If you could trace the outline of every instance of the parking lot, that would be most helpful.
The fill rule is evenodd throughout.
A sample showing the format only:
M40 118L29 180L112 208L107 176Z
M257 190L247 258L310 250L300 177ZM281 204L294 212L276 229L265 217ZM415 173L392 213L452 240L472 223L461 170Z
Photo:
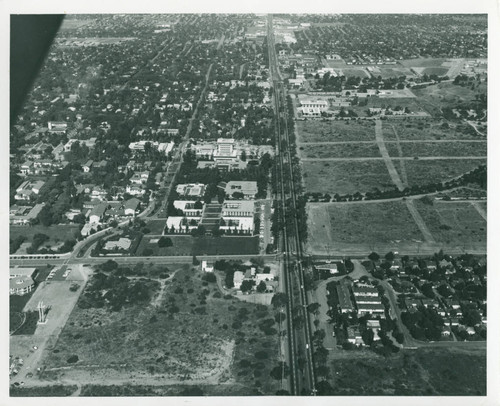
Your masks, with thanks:
M272 241L271 226L271 218L272 202L269 200L257 200L256 203L256 211L259 216L260 220L259 237L259 242L260 250L261 254L265 254L266 247L274 241Z

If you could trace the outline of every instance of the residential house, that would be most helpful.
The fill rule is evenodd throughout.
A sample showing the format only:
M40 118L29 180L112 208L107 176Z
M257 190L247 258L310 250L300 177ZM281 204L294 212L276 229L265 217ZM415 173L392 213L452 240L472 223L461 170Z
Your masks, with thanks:
M135 216L139 209L140 203L142 202L136 198L131 198L124 202L123 206L124 210L124 214L127 216Z
M89 223L93 223L100 224L103 219L105 214L108 207L108 203L104 202L95 207L91 210L88 217L89 219Z

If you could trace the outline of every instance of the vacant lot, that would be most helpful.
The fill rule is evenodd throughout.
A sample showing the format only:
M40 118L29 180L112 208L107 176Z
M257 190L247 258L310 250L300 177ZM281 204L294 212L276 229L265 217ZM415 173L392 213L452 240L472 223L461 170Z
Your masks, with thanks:
M9 231L10 239L14 239L19 236L23 236L26 237L27 241L32 242L33 235L39 233L46 235L51 239L41 245L44 247L48 245L53 246L68 239L74 239L77 232L78 234L79 226L77 225L55 225L48 227L38 225L34 226L10 226Z
M118 311L101 308L84 309L76 306L58 341L44 360L47 369L43 379L61 381L77 381L83 384L99 384L105 380L108 385L203 385L242 386L262 394L274 394L278 384L269 377L270 369L275 365L278 352L277 327L267 336L259 327L261 321L275 316L269 307L222 298L216 284L203 281L201 272L187 265L171 266L169 270L174 276L167 280L161 297L154 306L146 304L127 306ZM74 354L79 358L75 364L66 362Z
M472 160L464 159L457 159L455 160L409 160L405 161L406 170L407 172L409 185L425 185L425 184L441 182L455 178L478 167L479 165L486 164L486 160L476 159Z
M487 142L455 142L451 141L449 142L404 142L400 144L404 157L433 157L444 156L481 156L486 157L487 153ZM391 157L399 156L397 145L394 143L386 143L387 149Z
M481 139L486 139L473 134L475 132L464 132L462 127L453 126L441 120L429 119L424 120L400 120L382 121L384 138L387 140L397 140L396 133L400 140L449 140L451 141L459 139L472 139L476 140Z
M407 245L415 246L417 241L423 241L423 236L414 221L404 202L400 201L392 202L381 203L333 204L307 204L309 234L308 241L308 249L313 253L327 252L334 253L353 251L369 253L374 250L385 252L392 249L396 251Z
M166 221L164 220L147 220L146 223L146 227L150 230L149 234L154 235L159 235L163 234L163 231L166 225Z
M381 157L378 145L374 142L372 143L366 143L340 144L334 145L330 144L320 145L303 145L299 147L301 158L333 158L340 157L338 158L349 157Z
M372 191L376 188L382 190L394 187L384 162L382 160L378 161L334 162L302 162L302 173L305 186L306 192L320 192L334 194L352 194L359 191L361 193Z
M367 141L375 139L374 123L371 121L298 121L296 123L299 135L297 142L313 142L336 141Z
M244 255L253 254L258 254L259 250L259 245L258 236L254 237L227 236L219 237L210 237L208 236L195 238L190 235L167 235L166 237L171 239L173 246L159 248L158 243L159 237L143 237L139 246L136 251L135 255L140 256L170 256L193 255L227 255L240 254Z
M470 203L438 202L435 201L433 205L429 205L417 200L415 204L418 210L433 236L436 241L446 247L465 247L465 250L470 249L486 249L486 222L477 211Z
M453 107L462 102L470 102L474 100L478 93L486 93L487 89L484 82L478 85L473 90L469 87L461 86L448 82L428 86L420 89L412 89L419 99L420 103L427 108L434 108L439 111L440 108L449 106Z
M329 394L334 395L351 395L360 396L365 395L438 396L486 396L486 356L484 352L471 353L450 349L442 348L437 349L419 349L415 351L406 351L388 358L379 357L373 358L336 360L330 364L331 377L330 383L333 388Z

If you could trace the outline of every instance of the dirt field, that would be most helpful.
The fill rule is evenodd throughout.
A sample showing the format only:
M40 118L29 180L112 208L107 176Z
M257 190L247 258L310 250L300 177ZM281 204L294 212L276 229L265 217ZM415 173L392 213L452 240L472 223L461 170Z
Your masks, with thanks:
M307 204L309 234L308 243L308 250L312 253L329 252L334 253L346 250L355 250L368 253L376 249L387 252L391 249L397 250L407 244L416 245L418 240L423 242L424 238L414 221L404 202L398 202L350 204Z
M416 199L415 205L435 240L444 246L459 247L465 247L465 249L486 249L486 222L472 205L467 202L436 202L432 205L427 205Z
M99 384L105 381L109 385L117 384L162 386L167 385L238 385L256 389L265 394L274 394L277 389L277 383L269 378L269 372L277 360L277 335L265 335L258 327L261 320L274 316L268 307L213 296L219 292L216 284L203 282L201 272L186 265L168 267L176 275L168 281L162 298L157 305L136 305L114 312L104 309L87 309L75 308L58 341L44 359L47 369L42 379L49 381L57 380L64 383ZM72 355L77 355L79 359L76 364L68 364L67 359ZM254 355L260 351L265 351L265 359L256 359ZM243 358L249 361L243 369L239 366Z
M418 396L423 395L468 396L486 395L486 354L482 352L475 353L450 349L440 348L438 349L420 349L416 351L405 351L389 358L379 357L366 357L359 359L334 360L330 365L332 379L330 381L333 391L332 395L385 395Z
M333 194L337 193L341 194L372 191L375 188L382 190L394 187L384 162L380 161L337 162L302 162L302 174L307 192L320 192Z
M297 142L313 142L336 141L367 141L375 139L374 125L373 121L316 121L308 120L310 121L300 121L296 122L299 136Z

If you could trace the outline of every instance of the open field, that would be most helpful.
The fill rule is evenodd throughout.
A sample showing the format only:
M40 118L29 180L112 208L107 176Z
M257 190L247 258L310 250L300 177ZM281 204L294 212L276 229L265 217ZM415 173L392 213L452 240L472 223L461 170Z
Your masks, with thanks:
M404 157L421 157L444 156L453 156L457 157L462 156L478 156L487 157L487 144L486 140L483 142L458 142L454 141L446 142L402 142L400 145ZM399 157L398 149L396 144L387 142L386 147L391 157Z
M473 249L486 248L486 222L472 205L467 202L449 202L435 201L433 205L427 205L416 199L415 205L435 240L445 246L462 246L466 248Z
M468 132L463 132L461 127L457 127L443 128L443 120L390 120L392 121L382 120L384 138L387 140L397 140L396 133L400 140L448 140L452 141L461 139L465 140L469 139L476 140L486 140L486 137L481 137L475 134L474 131Z
M329 382L333 388L329 395L350 395L361 396L366 395L435 396L439 395L452 396L477 396L486 395L486 355L484 351L472 352L455 349L438 348L440 349L419 349L415 351L405 351L387 358L378 356L353 359L339 359L331 362L330 367L332 378Z
M379 161L363 161L351 162L347 161L339 162L302 162L302 175L304 180L306 192L320 192L333 194L337 193L342 194L371 191L376 188L382 190L395 187L390 177L383 159Z
M424 238L403 201L393 202L358 204L307 204L309 234L307 248L310 253L336 253L351 249L368 253L374 250L387 251L392 249L396 250L407 245L412 246L417 245L417 241L423 241Z
M433 108L437 109L448 106L453 107L457 104L463 102L469 102L473 101L478 93L486 93L487 89L487 84L483 82L476 86L473 90L469 87L456 85L449 82L432 85L419 89L412 89L421 104L428 108Z
M159 237L148 237L146 234L142 239L136 251L135 255L140 256L145 255L145 251L149 249L153 251L146 251L150 256L207 255L258 254L259 250L259 245L258 236L254 237L231 236L215 237L204 236L195 238L190 235L167 235L173 242L173 247L158 247L157 241Z
M299 135L297 142L313 142L336 141L358 141L375 140L374 122L370 121L300 121L296 122Z
M276 332L267 336L258 326L265 319L274 317L270 307L222 298L216 284L204 282L200 271L186 265L171 265L169 270L176 274L166 281L162 296L152 305L130 305L118 311L113 311L103 308L92 308L86 309L76 306L58 340L42 360L47 368L42 378L48 382L57 381L64 383L78 382L85 385L99 385L104 381L109 385L149 385L153 386L178 385L212 385L215 394L219 393L218 384L229 389L234 385L263 394L275 394L278 384L269 377L270 369L277 363L278 343ZM79 356L75 364L66 362L73 355Z
M464 159L450 160L409 160L405 161L406 172L407 172L409 185L423 185L432 183L441 182L455 178L476 168L480 165L486 164L486 160L476 159L472 160Z
M307 144L299 146L299 149L301 158L323 158L346 157L381 157L378 145L374 142L372 143L359 143L331 145L307 145Z

